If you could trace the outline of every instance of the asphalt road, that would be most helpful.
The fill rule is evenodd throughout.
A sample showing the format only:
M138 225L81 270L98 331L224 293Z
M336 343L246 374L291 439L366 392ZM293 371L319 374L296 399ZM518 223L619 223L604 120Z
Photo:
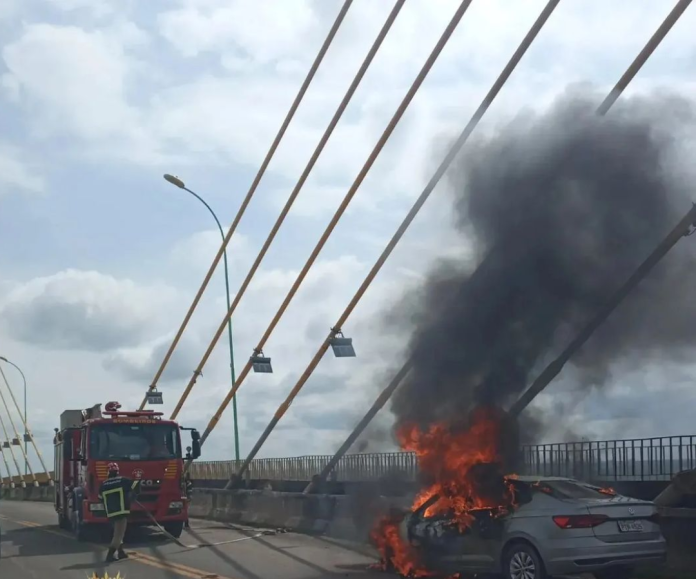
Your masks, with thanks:
M215 546L186 549L179 546L152 529L139 529L126 540L125 549L131 559L107 565L103 561L109 536L94 537L94 542L78 543L70 533L58 528L52 503L0 501L0 579L91 579L94 573L100 579L108 572L109 578L132 579L178 579L182 577L196 579L387 579L396 576L369 569L376 560L374 553L367 547L337 540L291 533L249 538L257 533L257 529L234 528L208 521L193 520L189 530L182 535L181 542L186 545L219 544Z
M181 577L197 579L319 579L327 578L384 579L388 575L368 569L375 560L369 550L348 543L291 533L268 536L233 543L227 542L246 537L256 530L234 529L207 521L192 521L190 532L182 534L182 542L187 545L224 543L218 546L193 549L184 549L149 529L140 530L124 545L131 559L107 565L103 563L106 551L104 537L95 537L95 543L79 543L68 533L58 528L52 504L2 501L0 505L0 579L85 579L94 573L102 579L107 571L110 578L119 574L126 579L177 579Z

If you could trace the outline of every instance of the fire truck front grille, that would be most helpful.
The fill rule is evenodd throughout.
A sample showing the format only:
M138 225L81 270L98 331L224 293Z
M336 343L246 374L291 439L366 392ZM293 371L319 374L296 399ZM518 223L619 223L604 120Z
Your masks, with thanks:
M142 494L137 497L138 501L142 503L149 502L155 502L159 499L158 494Z

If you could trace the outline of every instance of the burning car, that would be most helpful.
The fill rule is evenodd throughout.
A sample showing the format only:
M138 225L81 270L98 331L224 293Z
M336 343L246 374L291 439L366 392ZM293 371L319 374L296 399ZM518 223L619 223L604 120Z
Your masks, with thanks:
M515 498L514 508L487 508L470 510L465 524L451 512L441 512L431 509L440 498L435 494L393 526L398 536L392 537L390 550L391 562L400 572L413 576L465 573L501 573L507 579L543 579L549 576L588 573L593 573L597 579L629 579L633 568L638 565L663 561L666 555L666 545L657 520L657 510L653 503L625 497L604 489L567 478L510 477L505 480ZM394 553L394 547L399 544L403 547L402 553Z

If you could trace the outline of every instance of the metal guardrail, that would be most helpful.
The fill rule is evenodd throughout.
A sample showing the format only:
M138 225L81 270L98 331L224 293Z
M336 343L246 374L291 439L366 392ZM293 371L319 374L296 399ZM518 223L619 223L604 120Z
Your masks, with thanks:
M563 476L585 480L608 481L668 481L678 472L696 468L696 435L637 439L548 444L525 446L522 451L526 474L536 474L546 476Z
M696 435L655 438L526 445L521 448L521 474L549 476L560 476L597 481L666 481L682 470L696 469ZM340 482L367 482L398 476L400 480L415 481L418 471L416 454L408 452L372 453L346 455L339 461L329 480ZM320 472L332 457L328 454L298 457L258 459L252 461L247 476L253 480L310 481L312 477ZM243 461L200 461L192 464L191 475L194 480L227 480ZM45 482L46 474L37 474L41 482Z
M608 481L651 481L669 480L680 471L696 468L696 435L655 438L526 445L521 448L521 474L570 477L585 480ZM373 481L397 475L403 480L415 480L418 470L415 453L405 452L345 455L332 472L331 480L342 482L354 482ZM308 481L329 462L330 454L289 458L257 459L251 462L248 477L253 480ZM194 480L227 480L239 465L234 461L203 462L193 463L191 474Z
M418 469L415 453L395 452L346 455L341 459L332 473L330 480L343 482L352 481L375 481L397 473L408 480L414 480ZM258 459L251 461L247 476L252 480L308 481L322 470L331 459L333 455L314 455L301 457ZM193 463L190 473L193 480L227 480L244 461L202 461Z

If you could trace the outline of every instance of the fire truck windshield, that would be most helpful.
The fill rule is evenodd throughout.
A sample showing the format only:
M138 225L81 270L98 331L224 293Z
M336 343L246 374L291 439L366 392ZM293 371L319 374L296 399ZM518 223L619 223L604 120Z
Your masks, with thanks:
M90 429L89 438L89 458L99 460L129 460L134 461L143 460L172 459L181 457L181 452L178 431L175 426L166 424L96 424Z

